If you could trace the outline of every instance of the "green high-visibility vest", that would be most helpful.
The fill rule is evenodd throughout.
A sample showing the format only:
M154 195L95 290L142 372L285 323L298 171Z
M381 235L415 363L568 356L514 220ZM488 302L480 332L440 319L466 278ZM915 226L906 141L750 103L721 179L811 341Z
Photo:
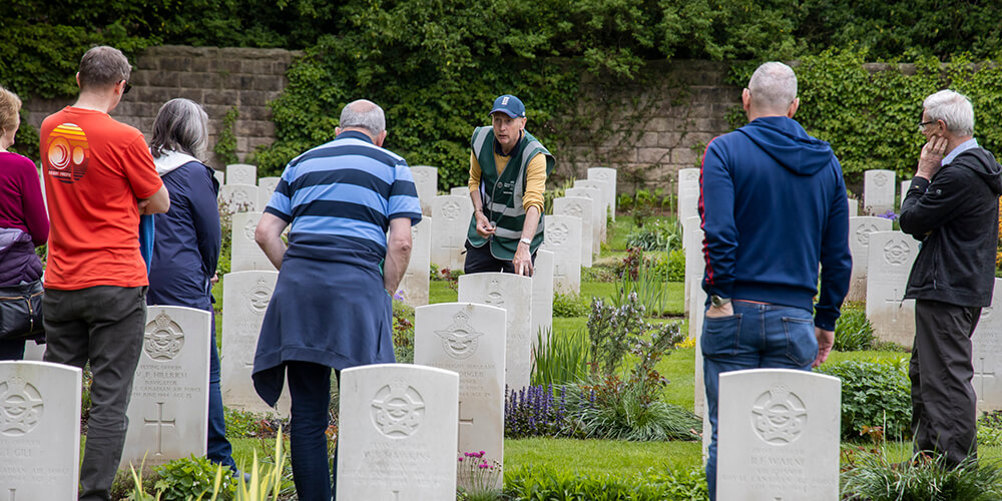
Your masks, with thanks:
M484 213L488 220L496 224L494 236L486 240L477 233L475 213L471 219L468 231L468 240L472 246L479 248L488 243L491 253L496 259L508 261L512 260L521 236L526 214L523 205L523 197L529 161L538 154L545 155L547 177L551 173L555 162L553 156L539 141L526 131L512 152L511 158L499 177L494 160L494 149L495 137L491 126L475 128L471 141L471 146L481 168L480 192ZM543 242L544 234L544 219L540 212L540 220L530 246L530 253L534 253Z

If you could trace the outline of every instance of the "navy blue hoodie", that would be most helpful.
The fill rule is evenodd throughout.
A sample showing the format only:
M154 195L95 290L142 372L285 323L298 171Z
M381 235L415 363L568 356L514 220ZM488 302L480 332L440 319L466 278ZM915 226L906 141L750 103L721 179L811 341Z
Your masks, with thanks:
M736 131L717 137L708 145L701 170L699 210L705 235L703 251L706 262L703 286L708 295L773 303L815 311L815 326L832 331L850 282L851 262L848 240L848 209L846 192L840 165L827 142L810 137L795 120L782 116L760 117ZM821 266L820 296L816 305L814 299L818 293L819 262Z

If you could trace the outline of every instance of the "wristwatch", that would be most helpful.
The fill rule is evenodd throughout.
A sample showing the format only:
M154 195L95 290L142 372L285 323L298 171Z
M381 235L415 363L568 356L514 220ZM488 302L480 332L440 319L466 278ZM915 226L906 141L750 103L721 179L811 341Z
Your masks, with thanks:
M532 240L527 238L520 238L519 242L526 244L526 245L531 246L532 242Z
M731 302L731 298L724 298L718 295L714 294L710 296L711 306L718 308L723 307Z

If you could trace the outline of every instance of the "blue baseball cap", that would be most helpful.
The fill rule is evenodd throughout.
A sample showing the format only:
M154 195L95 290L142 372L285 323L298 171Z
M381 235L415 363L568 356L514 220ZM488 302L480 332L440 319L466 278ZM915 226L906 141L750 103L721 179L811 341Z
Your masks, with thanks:
M525 117L525 107L521 100L515 96L506 94L499 97L494 101L493 108L490 113L491 116L496 112L500 111L512 118Z

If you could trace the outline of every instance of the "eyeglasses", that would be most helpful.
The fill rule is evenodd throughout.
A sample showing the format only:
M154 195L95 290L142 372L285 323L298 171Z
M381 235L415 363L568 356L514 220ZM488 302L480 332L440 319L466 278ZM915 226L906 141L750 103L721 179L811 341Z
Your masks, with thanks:
M130 83L126 80L123 80L124 84L125 83L123 91L123 95L126 94L128 94L132 87Z
M931 120L927 121L920 121L918 125L919 130L922 131L927 125L936 123L939 120Z

